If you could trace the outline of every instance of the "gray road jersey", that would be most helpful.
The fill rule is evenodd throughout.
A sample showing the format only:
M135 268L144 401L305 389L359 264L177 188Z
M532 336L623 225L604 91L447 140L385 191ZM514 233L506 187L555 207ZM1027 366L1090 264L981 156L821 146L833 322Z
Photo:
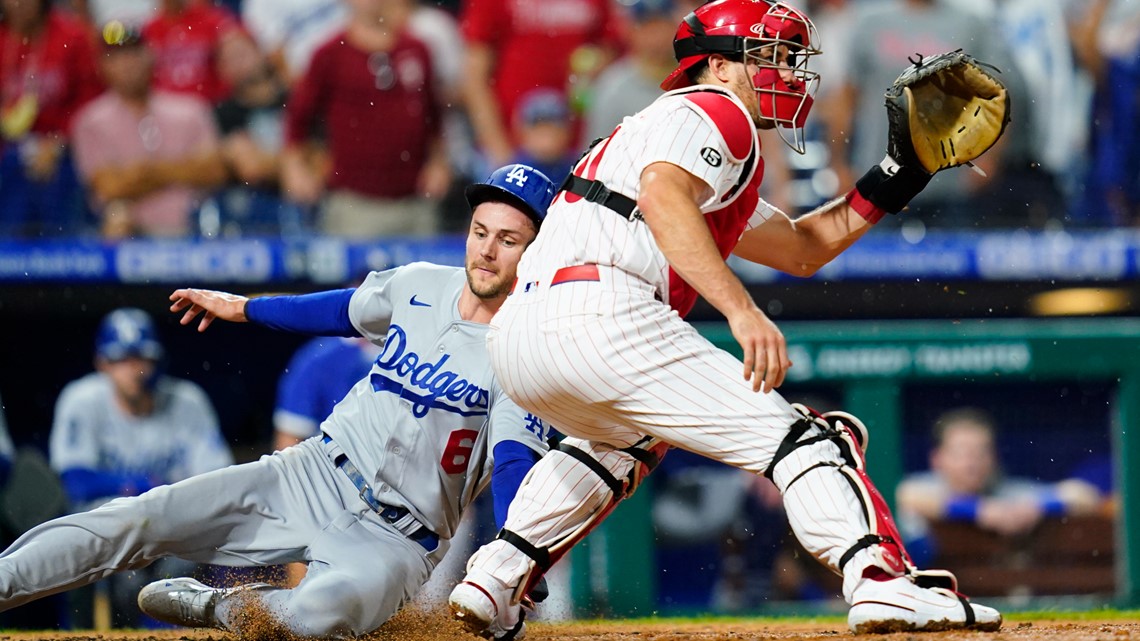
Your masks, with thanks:
M545 452L546 425L510 401L494 379L485 345L486 325L462 320L456 307L467 277L461 268L417 263L370 275L351 297L349 319L360 333L383 348L366 378L358 382L322 424L322 430L334 439L369 481L378 501L409 508L416 517L442 537L450 538L458 525L461 512L490 481L493 446L504 440L518 440L537 452Z

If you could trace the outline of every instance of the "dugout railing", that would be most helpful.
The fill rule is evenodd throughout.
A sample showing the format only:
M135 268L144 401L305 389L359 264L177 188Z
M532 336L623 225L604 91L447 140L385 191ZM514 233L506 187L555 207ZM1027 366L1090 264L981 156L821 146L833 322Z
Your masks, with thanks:
M872 433L867 465L877 485L890 500L903 472L903 396L907 385L915 382L982 383L1081 381L1113 385L1117 391L1110 412L1112 456L1118 502L1115 525L1115 596L1102 605L1140 607L1140 446L1140 319L1126 318L835 322L789 322L781 324L794 364L784 385L825 384L840 390L843 408L864 419ZM576 615L648 616L655 613L655 576L650 492L645 488L623 504L571 557L571 588ZM738 355L739 349L725 324L699 324L700 332L715 344Z

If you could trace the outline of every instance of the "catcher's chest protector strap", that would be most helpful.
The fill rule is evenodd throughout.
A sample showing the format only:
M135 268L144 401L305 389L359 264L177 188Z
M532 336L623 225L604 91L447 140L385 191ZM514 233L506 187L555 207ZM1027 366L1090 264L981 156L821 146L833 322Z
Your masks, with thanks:
M599 204L612 210L628 220L632 220L633 214L637 206L635 200L620 193L612 191L601 181L575 176L572 170L558 188L558 192L565 191L579 196L590 202ZM593 140L574 163L574 167L578 166L605 137L600 137Z
M610 190L602 181L584 178L570 172L558 188L559 192L564 191L577 195L590 202L604 206L628 220L634 220L637 205L636 200L618 192ZM722 202L730 200L739 190L750 182L753 174L753 167L757 161L757 145L753 143L751 152L745 162L738 182L722 197ZM596 138L574 164L576 166L605 138ZM708 41L720 38L742 41L739 37L716 36L703 38ZM716 90L697 87L686 93L705 92L716 92Z
M635 201L627 196L610 190L601 181L588 179L569 174L558 189L562 191L566 191L579 196L590 202L596 203L610 209L627 219L631 219L637 206Z

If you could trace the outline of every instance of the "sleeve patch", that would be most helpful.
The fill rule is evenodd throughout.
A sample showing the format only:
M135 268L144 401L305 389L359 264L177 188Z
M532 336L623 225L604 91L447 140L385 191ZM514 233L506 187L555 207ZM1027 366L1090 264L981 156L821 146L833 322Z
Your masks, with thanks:
M709 91L697 91L684 95L687 100L714 125L724 139L729 152L735 162L739 162L747 158L752 150L756 134L751 118L735 103L725 95Z

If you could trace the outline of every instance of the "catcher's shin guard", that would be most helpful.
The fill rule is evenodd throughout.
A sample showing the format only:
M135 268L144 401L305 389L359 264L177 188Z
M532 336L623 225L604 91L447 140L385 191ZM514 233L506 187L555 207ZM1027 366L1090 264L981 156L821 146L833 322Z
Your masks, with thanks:
M594 450L598 445L574 438L565 438L558 449L550 451L545 457L567 457L574 465L577 478L593 475L602 481L590 500L601 505L580 519L562 519L562 531L548 533L538 544L530 542L524 535L504 527L495 538L510 544L529 557L532 563L520 582L512 600L519 603L528 595L547 570L565 555L576 543L584 538L610 514L624 498L631 496L644 478L655 469L668 449L668 444L646 436L634 446L607 451L618 456L599 456ZM528 475L518 493L523 494L530 480Z
M956 578L945 570L918 571L903 544L901 536L885 500L866 473L864 450L870 433L859 419L845 412L818 413L803 406L796 405L804 417L793 425L775 455L766 475L775 481L785 496L814 472L818 475L809 482L819 492L830 495L837 501L843 500L843 486L850 488L857 510L861 508L861 519L838 519L827 528L816 528L817 532L812 532L810 521L821 519L810 509L800 510L786 502L790 520L805 548L831 569L842 576L847 565L860 551L867 550L866 565L873 565L891 576L910 576L922 587L941 587L956 591ZM834 531L837 527L849 530L845 549L836 549ZM863 534L850 543L851 529L858 527ZM835 473L844 481L836 484Z

